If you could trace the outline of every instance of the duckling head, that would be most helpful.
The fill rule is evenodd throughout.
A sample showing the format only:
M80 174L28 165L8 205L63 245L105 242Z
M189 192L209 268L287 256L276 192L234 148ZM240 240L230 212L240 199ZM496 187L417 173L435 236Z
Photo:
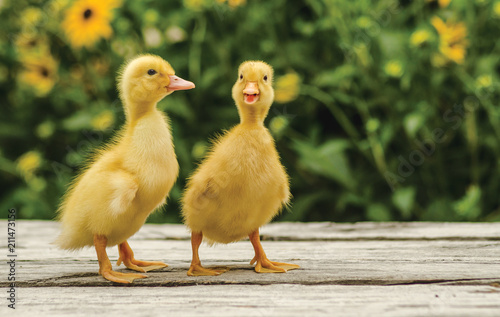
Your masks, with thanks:
M232 96L237 106L242 122L248 121L263 122L274 99L274 91L272 86L273 74L273 68L265 62L259 61L246 61L240 65L238 72L238 78L232 89Z
M137 107L146 107L154 105L166 96L177 90L185 90L195 88L194 83L183 79L175 75L175 72L169 63L158 56L152 55L140 55L127 63L121 72L118 79L118 89L126 107L130 108ZM134 110L142 110L140 109L127 109L127 113Z

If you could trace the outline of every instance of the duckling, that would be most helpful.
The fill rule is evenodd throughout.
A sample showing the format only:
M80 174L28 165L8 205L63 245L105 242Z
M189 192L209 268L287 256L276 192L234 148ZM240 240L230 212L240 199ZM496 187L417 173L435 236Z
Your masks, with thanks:
M99 272L105 279L119 283L130 283L137 278L146 278L144 274L114 272L106 252L106 247L118 245L119 255L117 266L123 262L127 268L140 272L144 272L168 266L162 262L149 262L136 260L127 240L141 228L150 214L164 204L169 193L178 176L179 167L174 150L168 118L155 107L158 102L175 91L195 88L193 83L176 76L170 64L158 56L150 55L140 55L126 64L118 77L118 88L126 116L126 123L114 139L96 154L84 170L73 182L65 195L58 211L58 217L62 226L62 231L55 243L62 249L76 250L88 246L94 245L99 263Z
M289 180L285 170L280 161L272 136L263 124L274 98L274 91L272 86L273 70L271 66L261 61L247 61L240 65L237 80L232 89L232 96L236 104L241 122L216 140L210 152L189 180L182 199L182 213L184 222L191 231L192 261L187 274L191 276L210 275L218 275L226 271L203 268L197 251L203 239L210 244L236 242L248 236L254 248L255 255L250 264L256 263L255 271L261 273L279 273L298 268L298 265L269 261L260 242L259 228L271 221L290 200Z

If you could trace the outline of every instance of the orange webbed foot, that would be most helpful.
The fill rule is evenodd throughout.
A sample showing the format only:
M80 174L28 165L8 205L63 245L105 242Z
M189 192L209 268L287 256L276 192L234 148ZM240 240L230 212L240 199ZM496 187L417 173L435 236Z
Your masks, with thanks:
M107 240L106 236L96 234L93 239L99 264L99 273L106 279L113 282L127 284L132 283L135 279L146 278L147 276L141 274L131 273L126 273L116 272L112 270L111 263L107 255L106 250Z
M133 252L127 242L125 241L118 246L119 252L119 258L117 262L118 267L122 262L128 268L140 272L146 272L163 268L169 266L163 262L157 261L145 261L135 260Z
M299 265L277 262L273 262L268 259L263 249L260 241L259 230L257 229L249 235L250 240L254 248L255 256L250 263L252 265L256 262L255 271L259 273L285 273L289 270L300 268Z
M208 269L201 266L201 264L191 264L191 265L187 273L188 276L216 276L221 274L227 271L229 271L230 270L226 268L218 269Z
M123 273L110 270L100 272L100 273L104 278L108 280L113 282L127 284L131 283L136 279L146 278L147 276L145 275L133 273Z
M300 266L298 265L286 263L279 262L275 262L271 261L266 257L259 259L255 256L250 263L250 264L252 264L256 263L255 270L257 273L285 273L289 270L300 268Z

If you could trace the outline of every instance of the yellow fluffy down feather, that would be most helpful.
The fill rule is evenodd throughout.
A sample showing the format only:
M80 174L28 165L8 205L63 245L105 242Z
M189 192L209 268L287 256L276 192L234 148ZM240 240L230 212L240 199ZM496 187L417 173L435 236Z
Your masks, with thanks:
M239 78L233 87L232 94L239 111L241 122L215 141L212 150L189 180L183 199L183 207L182 211L185 224L194 232L201 232L208 243L229 243L243 239L276 216L284 205L288 204L290 197L288 177L280 161L272 136L263 124L274 97L272 85L273 70L267 63L250 61L242 64L239 69ZM249 81L258 94L242 93L249 87Z
M111 143L98 152L69 188L59 209L59 218L62 225L62 232L55 243L63 249L77 249L87 246L92 246L94 234L107 237L107 246L112 246L123 242L139 230L151 212L163 205L178 175L179 168L175 153L170 129L167 117L156 108L156 103L176 90L195 88L193 84L176 76L170 64L159 57L151 55L142 55L130 61L122 70L118 86L126 115L126 123Z

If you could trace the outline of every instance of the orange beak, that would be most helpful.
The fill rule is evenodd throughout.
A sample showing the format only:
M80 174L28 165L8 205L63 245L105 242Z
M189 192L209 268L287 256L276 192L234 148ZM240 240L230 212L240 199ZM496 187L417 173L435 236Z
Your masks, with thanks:
M170 84L166 87L168 92L173 91L182 90L186 90L195 88L195 84L192 82L183 79L177 76L173 75L169 75L170 80Z
M252 104L258 101L260 92L259 90L258 83L256 82L248 82L243 90L244 99L245 103L250 104Z

